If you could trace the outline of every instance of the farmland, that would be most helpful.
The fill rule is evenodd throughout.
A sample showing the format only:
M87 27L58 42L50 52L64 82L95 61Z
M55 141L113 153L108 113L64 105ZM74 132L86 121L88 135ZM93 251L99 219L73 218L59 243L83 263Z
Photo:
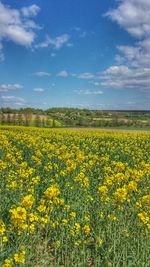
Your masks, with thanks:
M121 132L63 129L49 129L28 127L0 126L0 133L0 213L0 266L7 267L21 266L34 267L68 267L72 266L79 267L127 267L131 266L138 267L149 267L149 232L150 226L149 215L150 199L149 190L150 168L149 154L150 148L150 134L138 132Z
M111 110L107 111L101 110L79 109L75 108L50 108L46 110L43 110L31 108L18 109L4 108L0 108L0 124L5 125L15 125L43 127L48 127L46 128L55 127L95 127L102 128L106 127L113 128L115 127L120 128L129 128L145 129L150 130L150 111L124 111L119 111Z

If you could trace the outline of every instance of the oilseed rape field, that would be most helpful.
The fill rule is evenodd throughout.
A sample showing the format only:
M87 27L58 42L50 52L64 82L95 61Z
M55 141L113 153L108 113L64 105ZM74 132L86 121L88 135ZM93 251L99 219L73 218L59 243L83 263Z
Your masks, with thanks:
M115 132L92 130L64 129L40 129L28 127L22 127L0 126L0 266L5 267L58 267L131 267L150 267L150 257L149 253L150 245L149 238L150 222L150 197L149 193L150 167L150 133L132 132Z

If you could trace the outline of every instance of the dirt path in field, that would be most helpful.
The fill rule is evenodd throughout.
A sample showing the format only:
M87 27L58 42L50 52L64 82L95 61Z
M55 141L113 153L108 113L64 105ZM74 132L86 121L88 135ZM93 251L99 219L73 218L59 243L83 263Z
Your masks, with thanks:
M136 130L132 129L115 129L111 128L113 129L103 128L87 128L89 127L81 128L78 127L74 128L62 128L66 130L68 129L71 130L81 130L96 131L103 131L108 132L106 131L111 132L135 132L146 133L150 133L150 130L142 130L134 129Z

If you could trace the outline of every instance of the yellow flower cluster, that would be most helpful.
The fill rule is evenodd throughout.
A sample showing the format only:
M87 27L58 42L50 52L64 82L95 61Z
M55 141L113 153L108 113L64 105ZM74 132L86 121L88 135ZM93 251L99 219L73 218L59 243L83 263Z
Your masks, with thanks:
M19 253L15 253L14 255L14 259L15 263L20 263L24 264L25 262L25 254L26 254L24 250Z
M31 194L26 196L25 196L22 201L21 204L21 206L27 209L27 210L32 208L33 202L34 202L34 198Z
M54 200L56 200L60 194L60 191L58 186L56 185L50 185L52 186L48 187L44 193L47 198L53 201Z
M26 222L25 224L26 220L27 212L25 208L19 207L15 208L10 210L11 216L11 221L14 226L17 227L24 229L26 228Z

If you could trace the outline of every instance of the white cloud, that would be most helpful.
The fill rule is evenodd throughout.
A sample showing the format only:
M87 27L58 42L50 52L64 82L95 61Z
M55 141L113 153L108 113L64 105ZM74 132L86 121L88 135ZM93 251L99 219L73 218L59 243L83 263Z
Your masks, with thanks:
M22 11L23 15L27 17L34 16L36 16L39 12L40 10L39 6L38 6L34 4L28 7L23 7L21 11Z
M71 37L67 34L62 34L64 35L59 36L54 39L51 39L51 44L54 45L55 49L59 49L65 44L67 44L70 38Z
M54 49L58 50L64 46L68 44L70 37L68 34L65 34L58 36L54 38L49 37L51 36L46 36L46 37L45 41L40 43L35 46L35 48L46 48L50 46L51 47Z
M74 90L74 92L80 95L100 95L104 93L100 90L96 91L88 90L89 89L85 90Z
M46 48L50 45L49 41L49 37L47 35L45 40L46 41L44 41L40 43L35 45L35 48Z
M25 100L23 98L14 96L0 96L0 102L1 106L6 107L10 106L9 107L24 106L25 104Z
M23 87L22 85L18 84L0 84L0 92L5 92L14 91L20 89L24 88Z
M33 76L42 77L46 77L51 76L51 73L45 72L37 72L33 73Z
M78 78L83 79L91 79L95 77L95 75L91 73L85 72L86 73L82 73L77 76Z
M119 57L120 55L119 63L122 62L124 62L129 65L135 67L150 67L150 37L149 37L137 43L133 46L123 46L125 45L119 46L117 47L120 54Z
M57 74L57 76L67 78L69 75L67 71L65 70L62 71Z
M92 81L88 82L95 85L95 86L99 86L99 82Z
M118 52L115 58L116 62L116 65L110 67L106 70L100 75L101 82L97 82L97 86L101 86L110 88L127 89L134 89L146 92L150 91L150 0L122 0L120 1L116 1L118 4L116 8L104 14L111 19L116 22L124 29L133 37L135 38L135 43L132 45L121 45L117 46Z
M13 9L6 5L4 5L1 1L0 3L0 40L3 44L3 42L9 40L20 45L28 47L34 42L36 35L33 29L37 28L38 27L35 22L28 17L27 19L24 15L23 15L21 10ZM33 6L35 5L26 8L32 10L32 16L34 12L35 17L37 13L33 10ZM36 10L38 8L39 11L39 8L36 6ZM31 15L30 13L29 16ZM2 53L1 56L2 58Z
M45 91L45 89L41 88L34 88L33 90L36 92L41 93Z
M26 104L22 102L15 102L14 104L18 106L24 106Z
M19 101L24 102L24 99L20 97L10 96L2 96L0 97L2 101L7 102L14 102Z
M129 68L126 66L112 66L108 68L104 73L104 74L108 75L112 75L116 76L121 75L127 75L131 72Z
M150 67L142 68L124 65L113 65L106 69L105 71L96 73L89 73L75 74L71 74L71 76L76 77L81 79L85 79L89 80L89 83L94 85L98 87L104 87L116 89L135 89L141 91L147 91L147 93L150 89ZM82 90L77 90L76 93L81 94L88 94L86 95L95 94L101 94L102 92L103 91Z
M88 31L84 29L78 27L74 27L73 26L72 31L76 32L77 37L79 38L83 38L90 37L96 34L94 33L96 32L90 31Z
M142 91L144 90L149 91L150 89L150 68L141 68L143 69L135 68L129 68L125 66L111 66L106 70L104 71L100 77L100 79L104 81L102 81L96 84L97 86L101 86L109 88L120 89L137 89Z
M5 34L4 32L6 38L8 37L9 39L18 44L25 46L30 46L34 40L35 38L35 33L33 32L28 31L24 28L19 26L20 25L10 25L7 29L6 31L5 29Z
M117 8L110 11L105 14L111 18L111 19L115 21L126 30L133 36L138 38L145 37L150 34L150 1L148 0L120 0Z
M145 67L150 67L150 0L123 0L118 2L118 7L106 13L106 15L116 22L121 26L131 35L140 40L133 45L123 45L117 46L119 54L116 55L116 62L119 64L126 64L138 68L142 67L147 68Z

